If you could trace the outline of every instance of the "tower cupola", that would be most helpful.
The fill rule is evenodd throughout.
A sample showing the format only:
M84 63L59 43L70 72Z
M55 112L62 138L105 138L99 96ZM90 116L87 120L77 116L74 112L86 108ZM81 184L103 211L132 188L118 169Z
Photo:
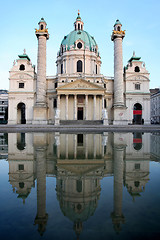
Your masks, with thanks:
M49 39L48 29L46 28L47 24L45 20L43 19L45 18L41 18L41 19L38 24L39 25L39 29L34 29L36 30L36 34L37 38L41 35L45 36L47 40L48 39Z
M40 22L38 23L39 25L39 30L45 30L47 25L44 19L45 18L41 18Z
M121 31L122 24L121 23L118 19L117 19L114 26L114 30L117 31Z
M75 31L82 30L83 30L83 26L84 24L82 20L81 19L79 9L78 11L78 15L74 24L75 28Z

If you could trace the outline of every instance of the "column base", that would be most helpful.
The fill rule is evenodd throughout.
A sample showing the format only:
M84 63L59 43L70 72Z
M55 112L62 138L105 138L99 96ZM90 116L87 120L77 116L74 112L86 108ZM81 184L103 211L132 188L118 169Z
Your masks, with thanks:
M8 125L13 125L17 124L17 121L15 120L8 120Z

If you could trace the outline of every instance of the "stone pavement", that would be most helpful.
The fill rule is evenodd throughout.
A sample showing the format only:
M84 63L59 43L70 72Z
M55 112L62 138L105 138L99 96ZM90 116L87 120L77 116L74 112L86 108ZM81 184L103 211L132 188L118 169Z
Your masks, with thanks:
M144 132L155 132L160 133L160 125L112 125L104 125L100 124L92 125L83 125L79 124L69 125L43 125L21 124L18 124L16 125L0 125L0 132L75 132L73 133L78 132L137 132L135 131Z

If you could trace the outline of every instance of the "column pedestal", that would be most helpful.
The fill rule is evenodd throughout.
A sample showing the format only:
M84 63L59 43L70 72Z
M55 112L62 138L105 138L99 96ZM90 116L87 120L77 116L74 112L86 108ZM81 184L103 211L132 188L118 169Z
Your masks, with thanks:
M47 124L48 122L47 117L48 111L48 107L45 106L47 105L42 105L36 104L33 109L33 119L32 124Z
M128 123L126 115L126 107L120 107L116 106L115 108L115 106L113 107L114 113L114 118L113 125L127 125Z

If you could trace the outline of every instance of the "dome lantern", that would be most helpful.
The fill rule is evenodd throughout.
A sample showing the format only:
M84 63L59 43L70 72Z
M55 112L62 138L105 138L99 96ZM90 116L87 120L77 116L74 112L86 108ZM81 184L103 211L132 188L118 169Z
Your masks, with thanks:
M82 30L83 30L83 26L84 24L82 20L81 19L79 9L78 11L78 15L74 24L75 28L75 31Z

